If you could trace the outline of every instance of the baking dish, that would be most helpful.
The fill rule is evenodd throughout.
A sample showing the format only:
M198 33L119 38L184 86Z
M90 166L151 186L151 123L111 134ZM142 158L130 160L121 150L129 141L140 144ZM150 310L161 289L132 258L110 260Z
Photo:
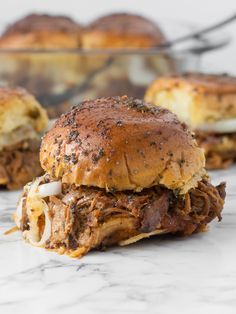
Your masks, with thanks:
M174 73L179 73L189 71L199 71L201 68L201 59L205 52L224 47L231 39L220 31L207 36L196 38L188 42L169 49L156 49L122 50L99 50L65 49L44 50L28 49L21 50L11 49L0 49L0 86L20 86L25 88L35 95L42 105L47 108L50 117L54 118L66 111L73 105L84 99L127 94L129 96L142 98L148 84L158 76ZM164 21L166 22L159 22L168 39L171 40L183 34L188 33L197 28L187 23Z

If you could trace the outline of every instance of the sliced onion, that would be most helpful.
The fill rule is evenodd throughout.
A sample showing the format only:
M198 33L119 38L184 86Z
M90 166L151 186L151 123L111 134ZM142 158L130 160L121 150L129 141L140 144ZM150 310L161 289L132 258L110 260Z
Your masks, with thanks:
M62 185L61 181L54 181L56 182L52 182L40 185L38 188L38 192L39 196L43 198L46 197L54 195L57 195L61 193L62 189Z
M27 198L23 197L19 200L18 205L16 211L14 215L14 219L16 224L19 229L20 227L22 218L23 202L23 201Z
M26 200L26 197L21 197L21 199L19 200L17 208L15 213L14 214L14 220L18 228L20 228L22 218L23 212L22 214L23 208L23 201ZM33 183L28 183L24 188L24 192L27 192L28 193L32 187ZM35 184L34 189L36 189L36 185Z
M39 183L43 180L43 176L37 178L27 187L28 191L26 202L26 206L27 214L29 221L29 230L24 231L23 235L32 245L37 246L43 246L49 238L51 233L51 224L50 219L48 213L48 207L45 201L40 197L39 192ZM43 213L45 217L45 225L43 234L40 240L39 236L39 232L38 219Z
M56 195L60 194L62 190L62 185L61 181L56 181L48 183L42 184L40 186L41 181L45 178L42 176L37 178L32 182L29 188L28 195L29 198L36 196L45 197L49 196Z
M203 131L210 132L212 131L218 133L232 133L236 132L236 119L230 119L226 120L221 120L216 122L208 123L204 123L197 126L196 128Z
M40 205L41 215L37 216L37 214L34 218L34 214L30 213L29 212L30 210L28 209L28 213L29 223L30 229L25 231L23 234L26 240L28 240L32 245L37 246L44 246L47 240L50 238L51 234L51 223L48 212L49 208L44 200L38 198L36 201L35 199L35 204L38 208ZM41 239L39 239L38 219L43 213L45 217L45 224L43 233ZM34 202L32 202L32 206L33 204Z
M32 182L31 183L28 188L28 195L27 199L31 198L37 195L38 193L38 187L40 183L44 178L43 176L37 178Z
M25 239L35 246L44 246L46 242L51 236L51 223L50 218L48 213L49 209L47 203L42 198L53 195L57 195L61 193L62 187L61 181L58 181L47 183L40 185L44 178L43 176L37 178L30 184L25 188L27 192L26 205L27 214L29 221L29 230L24 231L23 235ZM45 224L43 233L41 237L39 236L40 232L38 224L39 219L42 214L45 218ZM22 217L22 207L23 197L19 204L16 216L17 225L19 224Z

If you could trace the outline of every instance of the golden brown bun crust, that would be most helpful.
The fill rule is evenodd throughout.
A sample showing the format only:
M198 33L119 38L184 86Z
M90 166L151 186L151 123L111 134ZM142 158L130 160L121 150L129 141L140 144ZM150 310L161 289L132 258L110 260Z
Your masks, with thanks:
M44 131L48 124L48 118L46 112L31 94L30 94L25 90L21 88L5 88L1 87L0 90L0 135L12 132L18 128L25 126L31 126L36 132L40 132Z
M31 14L16 22L8 27L4 33L0 41L0 47L5 48L75 48L79 47L81 28L78 24L69 18L64 16L53 16L41 14Z
M101 17L96 20L88 26L83 35L83 40L82 38L84 48L145 48L156 47L161 44L165 42L165 38L159 27L151 21L143 17L136 15L122 13L118 13Z
M70 184L90 186L95 186L109 190L134 190L139 191L154 185L161 184L171 189L180 189L182 193L197 184L204 172L203 168L205 160L202 150L197 146L186 126L178 121L175 115L165 109L147 104L140 100L130 99L126 96L84 101L69 112L58 119L54 126L45 136L42 142L40 154L40 159L43 169L55 179L59 179Z
M158 88L170 88L181 85L189 85L190 87L195 89L199 92L224 94L225 93L236 93L236 77L230 76L226 74L215 74L193 73L186 73L182 75L178 75L166 76L156 80L153 84Z
M187 74L168 76L159 78L152 83L148 89L145 96L145 100L157 105L161 105L170 109L169 102L171 98L175 104L175 108L174 112L181 118L179 110L182 105L179 100L174 98L174 94L178 91L185 93L185 95L192 99L189 103L189 123L194 127L199 123L204 123L210 121L215 121L227 118L232 118L236 117L236 77L229 76L225 74L217 75L213 75L198 73L185 73Z

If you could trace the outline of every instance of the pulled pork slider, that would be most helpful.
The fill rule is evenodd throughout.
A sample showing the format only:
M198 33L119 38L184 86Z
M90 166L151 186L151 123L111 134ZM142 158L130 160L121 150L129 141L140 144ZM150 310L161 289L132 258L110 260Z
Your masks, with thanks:
M106 15L98 18L85 27L82 36L82 45L83 49L94 50L99 50L101 51L93 56L93 62L91 62L91 57L85 57L84 65L87 69L87 73L94 73L97 75L90 75L86 84L76 99L79 102L84 99L98 98L104 95L109 96L124 94L138 98L143 98L147 86L154 77L158 74L172 73L175 67L174 62L166 52L149 54L142 54L140 50L151 49L157 47L166 42L165 36L158 24L145 17L128 13L116 13ZM126 50L134 50L141 53L136 53L132 55L126 54L119 55L120 51ZM109 48L119 54L114 54L108 52Z
M235 161L236 157L236 78L226 75L212 75L197 73L188 73L181 76L171 76L159 78L151 84L146 93L145 100L158 105L164 106L177 114L180 120L185 122L194 130L198 144L203 148L206 156L206 167L209 169L226 168Z
M44 14L30 14L19 20L14 23L7 28L3 34L0 40L0 46L3 48L12 48L16 49L29 48L41 48L45 49L62 48L78 48L80 44L80 40L81 28L78 24L68 17L64 16L56 16Z
M106 48L147 48L156 47L165 42L165 38L159 26L148 19L138 15L123 13L117 13L104 16L99 18L90 24L84 31L82 37L82 46L87 49Z
M216 217L220 220L225 196L225 186L222 182L217 188L211 184L204 168L204 153L197 145L186 125L179 122L175 115L166 109L154 106L139 100L123 96L84 101L69 112L61 116L52 128L43 138L40 154L40 159L45 175L26 185L15 215L16 224L23 232L25 240L36 246L40 246L76 257L80 257L92 249L118 244L125 245L153 235L165 233L188 235L205 230L208 223Z
M1 72L6 81L14 86L22 86L35 95L39 101L44 103L51 118L58 117L58 112L65 112L69 105L64 103L73 88L84 81L84 74L82 57L75 53L66 52L69 50L79 48L81 44L81 37L82 27L67 16L61 16L42 14L30 14L18 20L13 24L8 26L0 38L0 49L10 49L10 51L19 50L25 50L24 53L13 54L9 53L3 55L1 60L3 64L1 68ZM32 50L39 50L39 53L33 53ZM58 105L57 109L52 105L56 103Z
M45 131L48 124L48 119L45 111L36 100L35 98L23 89L19 88L9 89L11 88L0 88L0 185L9 189L15 189L23 187L27 182L42 173L42 169L40 165L38 156L42 132Z

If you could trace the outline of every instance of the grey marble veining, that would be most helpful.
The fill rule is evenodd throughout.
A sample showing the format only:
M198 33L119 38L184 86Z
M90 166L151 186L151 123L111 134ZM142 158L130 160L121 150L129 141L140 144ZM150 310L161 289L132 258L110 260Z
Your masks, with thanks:
M52 314L89 313L138 313L180 313L184 314L211 313L236 314L236 166L229 170L212 172L213 182L227 181L227 196L222 223L212 222L209 232L195 235L189 238L157 237L146 240L128 247L119 247L110 249L105 252L93 252L79 260L72 259L39 249L30 246L21 241L19 232L6 236L2 235L4 231L13 226L11 217L20 192L0 192L0 313L48 313Z

